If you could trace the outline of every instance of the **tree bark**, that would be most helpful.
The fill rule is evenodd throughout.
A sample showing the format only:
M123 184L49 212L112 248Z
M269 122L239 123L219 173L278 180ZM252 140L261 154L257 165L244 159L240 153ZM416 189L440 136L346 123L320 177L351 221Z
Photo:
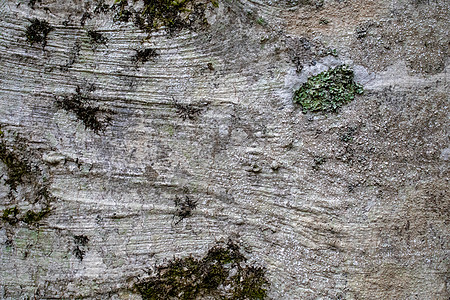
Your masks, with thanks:
M0 299L37 298L140 299L136 285L173 258L202 257L219 242L234 241L250 265L264 268L268 299L449 299L450 201L448 194L449 141L448 136L449 2L440 0L288 1L195 1L184 11L175 13L180 29L158 18L154 29L138 18L144 3L131 1L122 7L115 2L44 0L40 1L2 1L0 27L0 122L2 159L0 163L1 241ZM311 77L340 65L348 65L354 72L354 81L363 86L364 93L335 111L303 113L300 105L293 102L294 92ZM122 19L130 11L129 21Z

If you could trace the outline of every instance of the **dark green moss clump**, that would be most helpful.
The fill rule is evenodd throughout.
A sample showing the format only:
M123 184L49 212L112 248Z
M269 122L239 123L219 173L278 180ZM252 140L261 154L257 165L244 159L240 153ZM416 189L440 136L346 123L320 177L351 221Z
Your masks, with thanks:
M5 183L9 185L12 190L16 190L17 186L23 182L23 178L30 172L30 167L27 162L23 160L17 155L13 152L8 150L4 144L0 144L0 160L6 165L7 169L7 173L8 179L5 180Z
M209 2L215 7L219 6L218 0L144 0L137 3L139 1L117 0L111 5L106 4L104 0L98 0L95 8L93 14L105 13L103 14L112 13L114 22L126 22L133 21L134 25L149 34L158 30L163 29L170 34L174 34L184 29L193 30L197 30L207 26L207 21L205 15L205 10Z
M78 119L82 121L86 128L88 128L92 130L96 133L103 130L110 121L110 117L106 116L105 118L101 119L101 115L109 114L111 111L90 105L89 102L90 99L82 94L80 87L76 87L76 93L71 96L64 96L63 98L56 101L56 105L61 108L67 111L75 113Z
M301 105L303 112L309 111L314 112L322 111L323 112L335 112L342 106L352 101L356 94L363 94L363 87L353 81L354 73L346 64L323 72L315 76L310 77L307 82L302 85L299 90L295 92L293 101Z
M150 32L156 31L163 27L171 34L186 28L189 29L207 24L204 12L207 1L189 0L144 0L144 7L142 11L135 14L135 24L145 31ZM215 0L213 4L217 3Z
M16 224L19 220L18 218L19 210L15 205L14 207L8 208L4 210L1 216L2 221L9 223L11 225L12 225Z
M252 266L249 266L243 270L243 273L238 276L232 277L235 281L236 287L233 293L232 299L266 299L266 289L260 287L267 285L267 281L264 276L264 269Z
M349 143L353 142L354 135L356 130L357 129L353 127L349 127L344 134L341 135L340 140L345 143Z
M1 215L1 220L11 225L15 225L19 222L23 222L29 225L36 225L50 213L50 206L46 206L38 211L28 210L23 213L15 205L14 207L8 208L4 210Z
M32 210L28 210L24 215L21 220L22 221L25 223L30 225L35 224L39 222L44 218L50 213L50 207L46 207L36 212Z
M238 246L231 242L224 247L219 245L210 249L206 256L201 259L190 257L182 259L177 257L166 265L157 267L156 274L151 278L137 284L136 287L144 300L156 300L181 299L186 300L209 296L218 299L265 299L267 294L266 290L268 283L265 277L264 269L259 267L249 266L245 264L246 259L239 251Z
M47 43L47 37L49 33L53 30L53 27L49 25L50 24L46 21L35 18L31 20L31 24L27 27L26 33L26 37L27 41L31 44L38 43L42 44L43 47L45 47Z

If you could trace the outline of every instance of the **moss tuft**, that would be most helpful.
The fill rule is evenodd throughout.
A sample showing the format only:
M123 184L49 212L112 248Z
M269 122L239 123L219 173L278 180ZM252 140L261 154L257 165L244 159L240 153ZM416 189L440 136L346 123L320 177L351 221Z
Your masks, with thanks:
M107 4L106 4L104 0L97 0L96 2L97 4L95 8L94 9L94 13L97 14L106 14L110 10L110 6Z
M30 225L35 224L39 222L50 213L50 207L46 207L37 212L30 210L26 211L26 212L21 220L22 221L25 223Z
M31 172L31 168L26 160L22 159L18 154L10 150L2 139L0 142L0 161L7 167L6 173L8 178L4 182L9 185L12 190L16 190L17 186L22 183L25 176ZM2 138L4 134L0 133L0 138Z
M113 6L112 7L116 12L113 18L114 22L128 22L132 16L132 12L125 8L129 5L127 0L116 0Z
M88 102L90 99L82 94L80 87L76 87L76 93L69 97L67 96L63 97L63 99L59 99L56 101L56 105L61 108L67 111L75 113L78 119L82 121L86 128L88 128L92 130L96 133L103 130L110 121L110 117L108 116L103 120L100 119L100 115L110 113L110 111L105 109L89 105Z
M264 269L245 265L245 258L239 251L238 246L230 241L225 247L218 245L210 249L206 256L201 259L196 259L191 256L183 259L177 257L166 265L158 266L156 273L153 277L139 283L135 286L144 300L175 299L196 299L200 297L213 297L221 299L265 299L268 282L265 277Z
M35 5L36 3L40 3L43 1L41 0L29 0L28 5L30 8L35 9Z
M341 135L340 139L342 142L349 143L353 142L354 136L356 129L357 128L352 127L348 127L346 131L346 132Z
M42 44L43 48L46 46L47 42L47 37L49 33L53 30L53 27L49 25L50 24L46 21L35 18L31 20L31 24L27 27L26 33L26 37L27 41L31 44L38 43Z
M326 158L321 156L317 156L319 157L315 157L314 160L313 170L317 171L319 170L321 165L322 165L326 162Z
M19 213L19 209L15 206L4 210L2 214L1 219L5 222L10 223L8 224L13 225L15 224L19 221L18 217L17 217Z
M236 281L236 287L233 293L233 299L265 299L267 295L267 291L263 286L267 284L267 282L264 276L264 269L259 267L249 266L240 274L233 276L232 280Z
M9 208L5 209L1 215L1 220L11 225L15 225L19 222L23 222L29 225L35 225L38 223L50 213L50 207L47 205L46 207L36 212L32 210L28 210L23 214L16 206Z
M13 145L8 144L8 139L6 139L0 125L0 161L5 165L7 178L5 180L5 184L9 185L10 190L8 196L9 200L14 202L16 206L4 209L0 214L0 220L11 225L21 222L31 225L36 224L50 213L50 202L56 199L48 191L45 177L39 178L42 175L37 167L32 169L30 162L22 157L31 157L31 154L24 144L25 139L16 137ZM25 200L29 203L25 205L27 208L31 205L41 207L38 211L34 210L21 210L22 204L18 203L22 200ZM24 197L16 198L17 188L20 185L25 186L27 191Z
M92 30L88 30L87 33L90 43L94 45L98 45L101 44L106 45L107 43L107 38L103 36L100 32Z
M74 237L74 241L76 245L82 246L86 246L88 244L89 240L89 238L87 236L83 235L77 235L75 236Z
M199 26L203 26L207 24L204 12L208 1L188 0L144 0L144 8L135 14L135 24L142 29L150 33L164 27L169 34L175 33L183 29L192 29ZM218 2L215 0L212 1L213 6L218 6Z
M309 111L314 112L322 111L323 112L335 112L342 106L352 101L356 94L363 94L363 87L353 81L354 73L347 65L342 65L311 77L295 92L293 101L301 105L303 112Z
M208 3L217 8L219 4L218 0L147 0L139 1L117 0L111 5L106 4L104 0L98 0L94 12L95 14L113 12L113 22L128 22L132 20L137 27L150 34L163 28L170 34L174 34L184 29L195 30L202 28L208 24L205 15L205 11Z
M72 252L75 256L77 258L81 261L82 261L87 251L87 245L89 241L89 239L87 236L83 235L75 235L74 238L75 247L73 248Z
M159 55L154 49L150 48L145 48L147 49L140 50L136 50L135 49L136 53L133 57L133 61L137 62L144 63L155 58Z
M197 202L192 199L189 196L185 195L183 200L183 198L182 197L176 196L175 201L175 205L177 208L175 215L178 219L175 223L176 225L184 219L192 215L192 211L197 207Z
M187 119L191 120L195 120L199 114L203 111L203 108L193 104L186 104L177 102L173 97L173 104L176 109L176 112L180 118L182 118L184 122Z

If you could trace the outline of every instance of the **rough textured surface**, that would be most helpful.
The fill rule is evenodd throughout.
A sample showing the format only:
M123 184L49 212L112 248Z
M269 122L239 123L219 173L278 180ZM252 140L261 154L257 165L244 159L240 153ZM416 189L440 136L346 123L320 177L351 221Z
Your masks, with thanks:
M219 241L234 240L249 264L266 269L269 299L446 299L450 298L449 254L450 229L449 169L449 1L439 0L346 0L240 0L200 1L204 10L194 16L192 26L168 34L162 28L149 34L132 21L118 22L111 1L4 1L0 1L0 122L3 145L24 161L31 171L13 191L8 183L8 164L0 162L0 209L37 210L50 202L51 212L36 222L0 223L0 297L4 299L38 298L140 299L134 285L158 265L176 257L202 257ZM356 81L364 86L364 93L334 114L304 114L292 101L293 92L311 76L344 63L354 68ZM52 29L38 42L27 41L27 29L35 20L46 20ZM77 113L82 110L90 121L102 122L101 130L87 129ZM82 99L76 110L65 110L59 103L65 99ZM45 187L48 201L35 196ZM190 199L196 206L191 207L182 199ZM143 3L128 1L138 9ZM140 60L138 53L152 55Z

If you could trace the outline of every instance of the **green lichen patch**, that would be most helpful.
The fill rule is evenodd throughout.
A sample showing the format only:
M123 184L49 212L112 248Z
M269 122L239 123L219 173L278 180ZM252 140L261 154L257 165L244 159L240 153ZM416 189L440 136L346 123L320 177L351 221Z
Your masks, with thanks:
M304 113L308 111L315 112L335 112L342 106L352 101L357 94L362 94L363 90L362 86L354 82L354 73L347 65L342 65L308 78L307 82L302 85L299 90L295 91L293 102L300 104Z
M226 246L217 245L210 249L206 255L200 259L193 258L192 256L185 258L176 258L165 265L158 266L154 276L137 284L136 287L144 300L195 299L203 297L210 297L214 299L266 299L268 282L265 276L264 268L249 266L245 263L246 259L240 252L238 246L232 242L228 242Z
M47 43L47 37L49 33L53 30L53 27L46 21L35 18L30 21L32 23L27 27L26 32L26 37L27 41L31 44L38 43L40 43L44 49Z
M56 99L56 104L58 107L70 112L74 113L78 119L82 121L86 128L88 128L92 130L96 133L103 130L110 121L111 119L109 115L110 111L90 104L91 99L82 94L80 87L78 86L76 89L76 93L70 96L65 96L61 99Z

